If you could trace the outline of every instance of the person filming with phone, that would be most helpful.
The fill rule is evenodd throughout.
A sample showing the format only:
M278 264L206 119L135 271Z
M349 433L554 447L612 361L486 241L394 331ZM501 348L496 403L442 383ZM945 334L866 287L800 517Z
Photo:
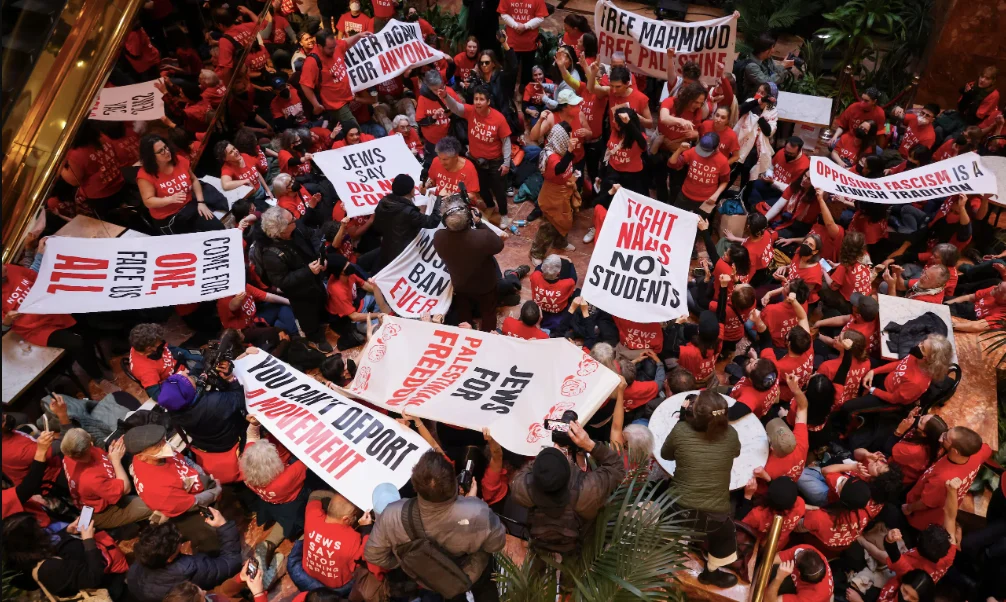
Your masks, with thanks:
M590 532L594 519L609 497L625 476L624 463L616 450L611 446L595 443L580 425L575 412L567 410L560 420L548 420L546 426L552 433L553 446L543 450L514 477L511 486L514 501L529 509L530 546L546 552L569 553L578 549L585 535ZM592 455L598 467L588 471L581 468L580 459L586 467L586 454Z

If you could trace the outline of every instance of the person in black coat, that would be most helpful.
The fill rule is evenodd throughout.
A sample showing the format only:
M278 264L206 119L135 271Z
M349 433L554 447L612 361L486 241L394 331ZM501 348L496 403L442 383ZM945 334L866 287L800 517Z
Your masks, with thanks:
M288 211L280 207L273 207L262 214L261 223L262 231L270 240L260 253L267 282L281 290L289 300L295 316L308 339L315 343L321 351L329 354L333 349L326 339L326 322L324 318L326 295L323 275L327 263L320 259L319 251L302 228Z
M206 390L187 374L176 374L169 377L161 386L162 399L157 402L167 410L174 426L183 430L190 439L193 447L202 452L221 453L230 451L237 445L246 428L244 416L245 405L243 389L239 384L228 390Z
M397 257L416 237L422 229L435 229L440 225L441 217L439 209L439 201L430 215L425 215L414 203L411 198L415 185L413 178L406 174L398 174L392 184L392 193L383 197L379 202L374 212L374 226L382 235L379 263L375 272L382 269Z

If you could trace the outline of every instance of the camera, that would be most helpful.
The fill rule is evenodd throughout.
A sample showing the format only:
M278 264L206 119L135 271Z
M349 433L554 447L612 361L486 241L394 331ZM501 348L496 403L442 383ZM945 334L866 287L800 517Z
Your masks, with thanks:
M457 476L457 480L460 489L466 496L471 489L474 476L473 471L473 460L469 458L466 463L465 467Z
M567 410L563 412L562 417L558 420L552 420L546 419L543 424L545 428L551 432L552 442L559 445L572 448L576 447L569 435L569 426L571 422L578 420L578 414L572 410Z
M794 61L794 65L797 69L801 70L805 67L806 61L800 57L794 52L790 52L785 59Z

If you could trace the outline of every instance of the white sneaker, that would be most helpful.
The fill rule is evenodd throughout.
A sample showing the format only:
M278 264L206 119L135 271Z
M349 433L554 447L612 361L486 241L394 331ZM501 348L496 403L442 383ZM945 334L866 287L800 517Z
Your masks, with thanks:
M567 245L564 250L568 252L570 251L574 251L576 247L573 244L569 243Z
M512 223L512 219L507 216L502 216L499 228L503 230L508 230Z
M588 244L594 241L596 232L595 228L591 226L586 233L583 238L583 243Z

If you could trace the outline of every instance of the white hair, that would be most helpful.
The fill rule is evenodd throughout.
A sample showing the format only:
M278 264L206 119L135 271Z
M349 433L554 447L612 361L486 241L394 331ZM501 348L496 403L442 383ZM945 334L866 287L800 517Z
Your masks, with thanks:
M614 359L615 355L613 347L607 343L601 342L596 344L591 350L591 356L597 361L610 369L615 370L614 365Z
M541 265L542 275L547 279L545 280L553 281L558 278L561 271L562 261L559 255L555 254L551 254L545 258Z
M653 434L648 427L640 424L631 424L624 427L623 431L623 435L626 441L627 452L630 465L635 466L639 466L649 462L654 448L655 439Z
M279 206L271 207L262 214L261 219L261 227L266 236L273 239L277 239L281 237L283 232L288 226L291 220L291 216L287 210Z
M60 449L64 456L77 460L85 458L88 454L92 444L92 439L89 433L81 428L72 428L64 435L60 444Z
M276 448L270 441L261 440L252 445L247 446L240 458L240 467L243 473L245 482L252 487L264 487L281 475L285 468Z
M406 115L400 114L393 119L392 124L394 128L398 128L403 122L408 125L409 123L409 119Z
M279 173L274 179L272 183L272 191L275 196L280 196L288 191L293 179L291 175L286 173Z

